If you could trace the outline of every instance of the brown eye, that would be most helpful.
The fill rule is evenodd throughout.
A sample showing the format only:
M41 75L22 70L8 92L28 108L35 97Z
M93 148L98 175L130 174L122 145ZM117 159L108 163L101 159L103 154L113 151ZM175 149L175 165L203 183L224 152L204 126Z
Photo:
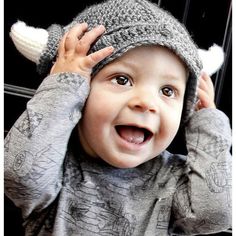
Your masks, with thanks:
M112 81L112 83L118 84L124 86L132 86L131 80L128 78L124 76L118 76L114 77L111 81Z
M171 97L175 96L175 93L173 88L169 87L163 87L161 90L161 92L164 96Z

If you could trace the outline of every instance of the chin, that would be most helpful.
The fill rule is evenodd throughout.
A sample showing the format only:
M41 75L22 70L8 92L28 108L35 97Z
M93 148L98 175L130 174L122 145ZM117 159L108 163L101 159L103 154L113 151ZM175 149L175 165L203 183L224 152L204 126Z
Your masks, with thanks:
M129 168L134 168L142 164L147 161L137 161L138 156L134 157L133 156L131 157L126 157L122 158L122 160L118 159L120 160L114 160L110 161L104 160L105 161L112 166L118 168L128 169ZM128 160L130 159L132 158L132 160ZM137 160L134 160L135 159Z
M118 163L112 164L113 163L109 164L112 165L112 166L117 168L124 169L134 168L138 166L139 165L141 164L134 164L120 163L116 164Z

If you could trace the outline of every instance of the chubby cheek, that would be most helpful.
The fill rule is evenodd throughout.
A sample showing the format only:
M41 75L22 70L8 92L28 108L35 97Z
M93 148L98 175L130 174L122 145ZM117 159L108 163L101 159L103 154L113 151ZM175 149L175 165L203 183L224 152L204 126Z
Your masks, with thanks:
M155 141L160 150L161 148L162 150L160 151L163 151L167 149L167 148L171 143L175 137L178 131L180 124L181 117L181 113L176 112L176 113L171 115L165 116L165 118L162 122L160 129Z
M84 118L85 119L93 123L94 126L98 125L102 125L104 123L108 121L111 121L115 110L114 104L108 101L111 101L111 98L110 98L100 91L99 92L95 92L91 91L90 95L86 103L83 116Z
M80 128L82 131L82 133L86 140L92 145L100 139L104 139L105 137L104 136L108 135L110 127L111 124L115 115L115 112L113 104L106 102L111 100L105 96L99 91L99 93L97 92L91 91L84 108L82 119L80 122Z

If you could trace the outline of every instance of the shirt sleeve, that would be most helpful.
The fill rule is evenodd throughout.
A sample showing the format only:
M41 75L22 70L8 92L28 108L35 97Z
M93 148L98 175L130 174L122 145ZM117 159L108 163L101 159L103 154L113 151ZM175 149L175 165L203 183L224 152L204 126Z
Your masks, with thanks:
M195 113L186 130L186 140L188 152L186 170L186 175L180 179L178 185L173 202L173 214L174 216L173 231L178 234L191 235L219 232L231 228L231 211L232 207L231 200L231 164L232 158L230 153L231 145L231 130L229 121L224 113L216 109L203 109Z
M67 144L73 129L81 117L81 112L89 92L89 84L87 80L74 73L61 73L48 76L45 79L37 90L34 96L27 104L27 108L12 127L5 139L4 148L5 152L4 171L4 179L5 193L16 205L22 209L22 213L24 218L28 216L33 210L39 211L47 207L57 196L61 188L62 184L63 164L67 149Z

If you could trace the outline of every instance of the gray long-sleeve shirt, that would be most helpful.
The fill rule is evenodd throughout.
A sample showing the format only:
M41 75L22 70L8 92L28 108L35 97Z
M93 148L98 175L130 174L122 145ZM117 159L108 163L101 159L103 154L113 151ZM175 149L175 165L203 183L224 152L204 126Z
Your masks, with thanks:
M5 193L22 211L27 235L51 235L60 236L81 235L88 236L92 235L139 236L167 235L173 233L189 235L218 232L231 227L231 156L229 152L231 145L231 131L228 119L225 114L216 109L203 109L195 113L186 130L188 156L173 154L165 151L155 158L135 168L129 169L120 169L89 157L79 148L68 148L68 142L77 142L71 136L72 131L81 117L81 112L89 92L89 83L77 74L63 73L47 77L39 87L34 97L28 102L26 111L19 118L9 132L5 140Z

